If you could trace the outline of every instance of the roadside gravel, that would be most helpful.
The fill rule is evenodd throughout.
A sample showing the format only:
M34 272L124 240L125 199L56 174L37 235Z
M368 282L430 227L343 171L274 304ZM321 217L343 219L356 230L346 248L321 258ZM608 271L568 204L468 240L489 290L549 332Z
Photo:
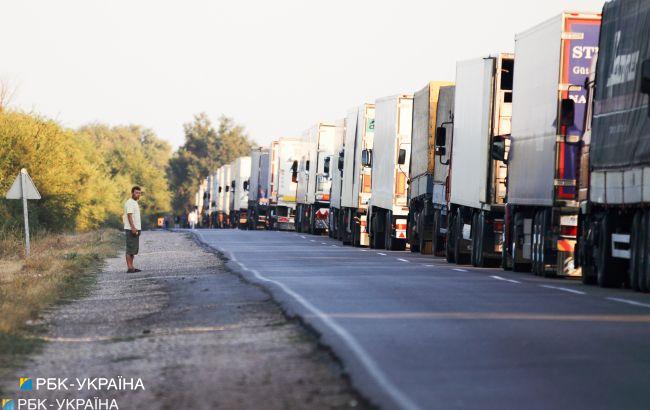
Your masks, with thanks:
M360 408L365 407L341 372L341 368L328 352L318 347L316 338L297 323L286 319L267 293L227 271L218 257L200 246L183 233L144 232L141 241L141 253L135 260L142 273L125 274L123 257L108 259L106 268L97 276L97 282L87 297L58 307L44 316L45 330L43 337L48 343L21 368L13 372L15 378L0 380L4 396L56 399L86 398L115 399L120 409L169 409L174 408L211 409L299 409ZM101 377L116 378L142 379L145 389L119 391L65 390L18 392L18 377L51 377L68 379Z

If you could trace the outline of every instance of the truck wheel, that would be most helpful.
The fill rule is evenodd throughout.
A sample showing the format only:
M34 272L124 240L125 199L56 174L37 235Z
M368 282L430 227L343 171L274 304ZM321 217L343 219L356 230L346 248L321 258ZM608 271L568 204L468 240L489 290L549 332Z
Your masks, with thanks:
M427 234L428 231L425 229L426 225L424 212L420 212L418 220L418 225L420 229L420 233L418 237L418 244L419 250L421 254L428 254L433 253L432 249L431 247L431 252L428 246L431 244L431 241Z
M532 230L533 230L532 245L532 264L531 269L533 274L537 276L541 274L539 259L540 251L539 241L540 233L540 222L539 224L540 216L540 211L534 214Z
M479 212L478 217L478 228L477 249L476 254L478 267L485 267L486 265L484 254L484 249L486 230L485 215L483 212Z
M528 272L531 268L530 263L522 262L518 262L517 259L522 251L517 244L524 241L521 237L523 234L523 213L515 213L514 218L514 229L512 237L513 238L511 246L512 246L512 263L513 271L518 272Z
M419 252L420 248L421 226L418 225L419 217L422 212L409 212L408 219L408 241L410 245L410 252ZM420 234L416 234L416 226L418 229L417 230Z
M460 209L458 209L456 214L455 221L455 234L454 253L454 257L456 264L468 264L468 255L463 254L461 251L461 246L462 234L464 222L461 213Z
M610 216L605 214L602 219L598 233L596 244L594 249L597 280L600 287L612 287L620 285L621 281L619 279L618 274L620 267L611 255L611 246L610 237L612 232Z
M384 246L386 250L393 250L395 241L391 234L392 229L391 228L392 222L391 213L387 211L385 215L384 230Z
M641 228L643 226L644 212L640 211L637 211L634 216L632 224L630 243L631 254L629 272L629 280L631 288L637 291L641 291L641 278L645 279L645 257L644 253L645 245L645 240L643 232Z
M445 248L446 260L449 263L454 263L455 261L454 255L455 239L455 217L451 214L448 221L447 237L446 246Z
M436 210L435 212L434 210L432 229L431 243L431 247L432 255L438 256L442 250L442 241L439 234L440 228L440 222L439 220L440 216L440 212Z
M471 233L471 254L470 258L472 266L478 267L478 239L480 235L479 233L478 218L478 213L476 212L472 214Z

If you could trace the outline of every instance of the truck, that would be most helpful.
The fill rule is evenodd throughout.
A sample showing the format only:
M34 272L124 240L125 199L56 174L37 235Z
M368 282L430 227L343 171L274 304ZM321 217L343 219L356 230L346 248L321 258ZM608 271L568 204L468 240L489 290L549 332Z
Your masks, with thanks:
M294 230L296 205L297 183L297 165L302 153L304 144L301 138L297 137L282 137L271 143L269 167L270 180L269 197L270 201L269 228L276 230Z
M371 103L366 103L348 111L345 121L345 139L342 154L337 161L337 169L342 172L341 191L341 202L339 224L340 240L345 244L349 244L353 246L369 246L369 239L367 225L367 210L371 192L371 167L362 163L362 152L372 150L373 146L375 119L375 105Z
M647 236L650 231L650 185L650 113L648 104L650 92L650 24L650 2L646 0L614 0L604 4L595 73L587 83L588 97L586 131L583 138L579 184L578 235L576 249L576 260L582 271L582 278L585 283L596 283L605 287L628 285L636 291L650 292L650 241Z
M231 163L231 173L232 171L230 191L231 189L230 226L233 228L241 228L247 226L248 198L248 186L251 169L251 156L240 157Z
M575 269L574 254L577 232L578 203L577 198L577 175L580 158L580 146L586 110L586 93L584 85L587 78L592 59L597 53L601 15L596 13L564 12L515 36L516 69L513 80L511 132L507 154L499 141L495 147L498 153L503 153L508 169L506 214L502 265L517 271L530 271L539 276L578 276L581 270Z
M333 154L326 159L325 168L325 172L331 178L330 197L330 202L328 220L328 232L329 236L340 240L342 233L341 227L342 225L341 199L342 195L342 182L343 172L342 167L339 167L339 161L343 154L345 140L344 136L346 131L346 118L337 121L337 130L340 134L336 139L336 143Z
M218 187L217 191L218 195L217 204L217 228L228 228L230 225L230 200L231 170L230 163L219 167L218 178Z
M447 124L451 123L449 111L453 110L453 83L446 81L431 81L425 87L414 94L412 122L411 156L409 170L409 185L408 189L409 211L407 224L408 230L407 234L411 251L424 254L441 253L444 240L440 235L440 231L444 224L447 209L446 192L448 164L445 160L447 147L436 150L435 140L436 130L438 126L438 111L441 111L441 118L448 119Z
M248 210L249 214L248 221L248 229L254 230L259 229L266 229L269 212L269 199L268 195L269 177L269 160L270 162L269 148L259 148L251 149L251 165L250 178L248 188Z
M507 167L504 161L493 158L492 145L498 141L505 141L510 132L512 89L515 59L512 53L500 53L486 57L458 62L456 66L453 130L451 145L450 191L448 209L448 226L445 252L447 261L462 264L470 263L475 266L485 266L492 261L500 261L502 252L502 239L505 209ZM436 130L436 145L442 148L446 143L446 128L441 127Z
M326 170L326 158L331 157L334 153L335 148L338 144L337 139L342 137L340 127L333 123L319 122L304 132L303 137L307 151L300 163L298 173L297 202L295 226L297 232L306 232L312 234L320 234L328 230L331 177Z
M409 171L412 122L413 94L399 94L375 100L375 124L373 144L373 149L362 151L362 164L371 167L371 195L368 206L369 232L369 244L371 248L384 248L390 250L405 250L407 242L407 224L408 210L407 183Z

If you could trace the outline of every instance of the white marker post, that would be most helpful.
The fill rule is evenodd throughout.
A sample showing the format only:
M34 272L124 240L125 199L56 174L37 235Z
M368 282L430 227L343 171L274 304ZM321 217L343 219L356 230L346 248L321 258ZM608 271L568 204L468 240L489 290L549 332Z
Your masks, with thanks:
M30 257L30 239L29 232L28 209L28 199L39 200L41 196L28 173L26 169L22 168L15 180L8 192L7 191L6 199L22 199L23 205L24 222L25 232L25 253L26 257Z

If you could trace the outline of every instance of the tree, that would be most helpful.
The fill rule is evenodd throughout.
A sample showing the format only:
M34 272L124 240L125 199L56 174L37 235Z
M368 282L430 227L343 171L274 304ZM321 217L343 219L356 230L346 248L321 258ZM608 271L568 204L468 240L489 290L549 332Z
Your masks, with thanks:
M233 120L224 116L219 117L219 124L216 130L205 113L196 114L192 122L184 124L185 143L174 154L170 160L167 173L171 191L173 192L172 207L177 214L186 212L191 206L196 188L205 177L214 172L221 166L229 163L238 157L248 155L253 145L242 126L235 124Z

